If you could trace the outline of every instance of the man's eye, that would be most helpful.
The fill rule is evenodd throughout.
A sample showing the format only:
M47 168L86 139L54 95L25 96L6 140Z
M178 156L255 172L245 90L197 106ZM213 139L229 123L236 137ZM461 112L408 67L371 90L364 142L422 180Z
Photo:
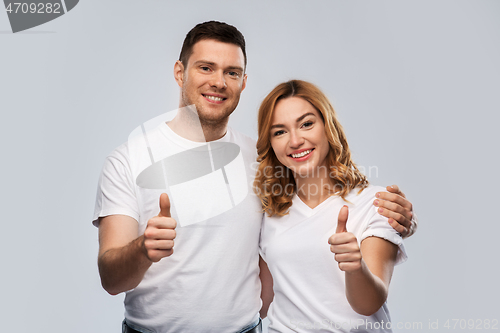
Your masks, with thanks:
M206 66L203 66L199 68L203 71L209 71L210 69L210 68Z
M229 74L229 75L236 78L240 77L240 73L239 72L231 71L227 73Z

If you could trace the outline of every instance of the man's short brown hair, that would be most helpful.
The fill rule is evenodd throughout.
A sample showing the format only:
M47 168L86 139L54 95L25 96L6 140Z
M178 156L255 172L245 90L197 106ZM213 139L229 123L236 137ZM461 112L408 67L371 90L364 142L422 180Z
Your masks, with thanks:
M202 23L198 24L189 31L184 40L179 59L182 63L186 66L191 55L193 47L198 41L210 39L225 43L228 43L236 45L240 47L244 56L245 68L247 62L244 36L233 26L222 22L212 21Z

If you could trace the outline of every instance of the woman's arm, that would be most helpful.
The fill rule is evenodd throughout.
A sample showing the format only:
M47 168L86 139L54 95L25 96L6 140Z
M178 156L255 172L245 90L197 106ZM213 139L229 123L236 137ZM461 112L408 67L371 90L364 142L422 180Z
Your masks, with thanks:
M398 249L396 245L381 238L375 237L368 237L362 241L361 246L362 257L360 270L346 271L346 296L352 308L358 313L365 315L371 315L378 311L387 299L389 286L392 275Z
M347 232L345 225L347 221L348 211L346 206L341 209L336 233L330 237L329 241L331 250L335 255L335 259L338 263L340 269L345 272L346 296L353 310L360 314L367 316L371 315L378 311L387 299L389 283L390 283L398 249L396 245L378 237L369 237L363 240L360 248L354 234Z
M264 319L267 315L268 308L274 297L272 276L266 263L259 255L260 278L262 287L261 291L262 307L260 311L260 317Z

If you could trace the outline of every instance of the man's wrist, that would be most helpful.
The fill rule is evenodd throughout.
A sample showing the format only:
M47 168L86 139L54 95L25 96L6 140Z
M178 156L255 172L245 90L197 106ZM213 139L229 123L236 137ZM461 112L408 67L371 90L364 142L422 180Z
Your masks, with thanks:
M412 211L412 216L410 228L409 226L408 230L408 234L403 238L407 238L411 236L416 232L418 225L418 220L415 213L413 212Z

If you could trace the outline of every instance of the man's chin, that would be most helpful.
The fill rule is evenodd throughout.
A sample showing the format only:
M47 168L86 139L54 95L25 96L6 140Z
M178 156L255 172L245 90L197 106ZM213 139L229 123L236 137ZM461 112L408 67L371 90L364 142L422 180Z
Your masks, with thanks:
M215 116L200 116L200 121L202 125L215 126L223 126L227 125L228 119L229 121L229 116L221 117L220 115L219 117Z
M231 111L230 111L226 109L223 110L219 109L213 110L215 109L205 108L198 108L198 114L200 118L200 121L210 123L215 123L220 122L227 121L229 117L232 113L235 110Z

